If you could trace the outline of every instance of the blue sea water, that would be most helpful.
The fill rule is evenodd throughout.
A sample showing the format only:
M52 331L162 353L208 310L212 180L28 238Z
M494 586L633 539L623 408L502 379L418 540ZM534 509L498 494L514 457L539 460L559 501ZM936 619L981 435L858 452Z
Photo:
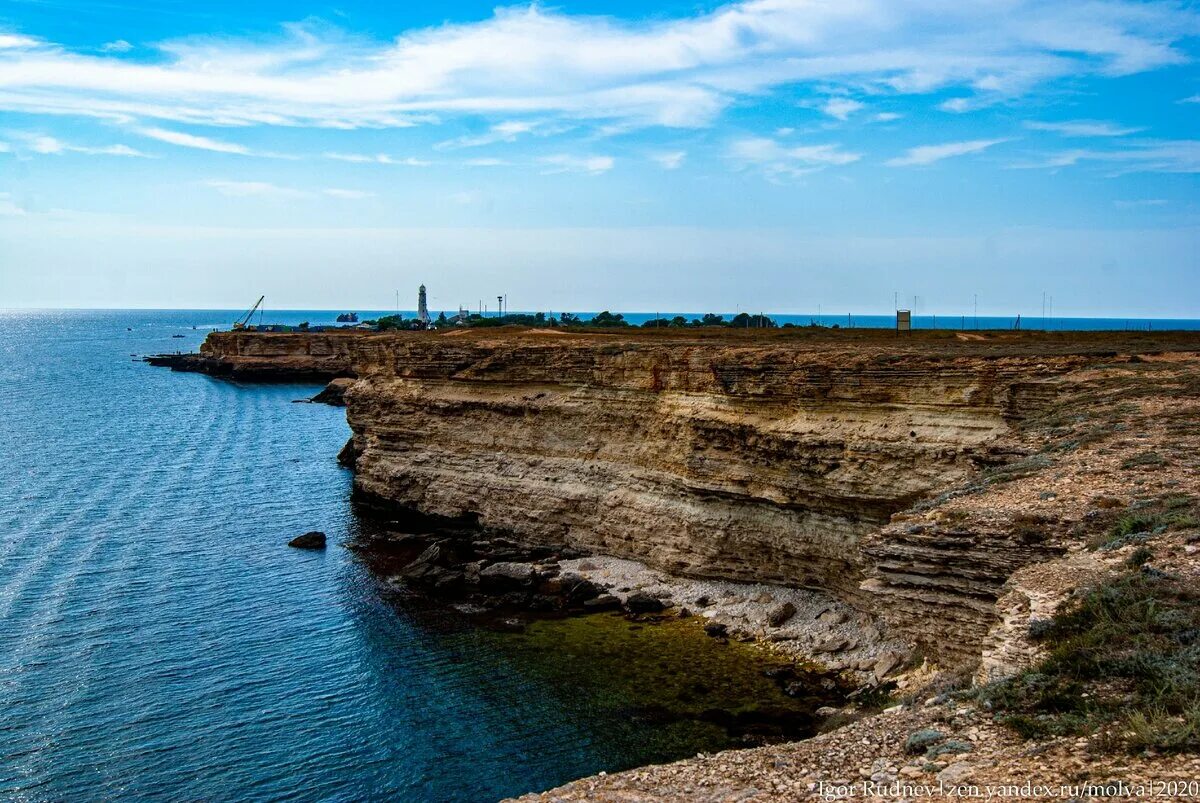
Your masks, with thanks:
M317 386L244 385L147 366L139 355L196 348L207 325L227 326L230 314L209 312L14 312L0 313L0 795L4 800L487 800L551 787L580 776L663 758L640 747L647 728L579 705L580 694L513 666L495 641L389 603L383 585L340 545L364 527L349 504L351 477L333 458L348 436L343 409L291 402L315 393ZM332 548L317 553L287 549L286 540L311 528L327 532Z

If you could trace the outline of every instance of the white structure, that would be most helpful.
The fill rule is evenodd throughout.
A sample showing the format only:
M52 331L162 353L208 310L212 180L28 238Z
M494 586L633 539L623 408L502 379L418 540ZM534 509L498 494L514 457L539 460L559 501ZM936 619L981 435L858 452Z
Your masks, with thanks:
M419 288L417 315L422 325L427 326L432 322L427 307L427 302L426 287L422 284Z

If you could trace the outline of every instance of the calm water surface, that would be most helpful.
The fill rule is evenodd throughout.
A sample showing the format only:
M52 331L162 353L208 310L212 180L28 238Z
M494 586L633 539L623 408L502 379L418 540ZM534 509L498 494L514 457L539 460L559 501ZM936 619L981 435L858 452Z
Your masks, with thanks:
M229 322L205 312L0 312L0 724L0 798L32 800L129 799L484 800L552 786L583 775L669 757L683 748L644 738L656 728L630 721L616 705L594 711L586 696L564 688L564 672L523 672L493 636L429 622L384 600L381 587L340 544L361 528L349 506L350 475L333 458L349 434L342 409L292 402L318 390L307 386L247 386L151 368L130 355L196 348L204 333L190 327ZM332 547L322 554L287 549L286 540L310 528L327 531Z

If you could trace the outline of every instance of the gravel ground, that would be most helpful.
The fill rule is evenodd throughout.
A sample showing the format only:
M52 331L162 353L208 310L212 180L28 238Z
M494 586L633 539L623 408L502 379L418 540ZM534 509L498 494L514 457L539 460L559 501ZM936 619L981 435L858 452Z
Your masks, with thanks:
M1200 782L1200 756L1114 756L1095 753L1088 739L1064 739L1043 743L1026 743L970 706L928 702L910 707L899 707L803 742L700 756L679 762L584 779L547 792L523 796L519 801L686 801L712 803L730 801L863 800L912 801L928 799L1062 800L1200 799L1200 787L1190 796L1168 786L1138 793L1137 785ZM1125 794L1104 794L1086 787L1117 783L1126 783Z

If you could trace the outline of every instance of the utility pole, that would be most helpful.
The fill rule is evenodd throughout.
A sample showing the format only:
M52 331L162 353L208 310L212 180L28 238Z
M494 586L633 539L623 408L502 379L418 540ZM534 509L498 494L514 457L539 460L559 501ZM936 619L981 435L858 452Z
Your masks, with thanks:
M503 318L503 295L497 295L498 305L498 318L501 319Z

